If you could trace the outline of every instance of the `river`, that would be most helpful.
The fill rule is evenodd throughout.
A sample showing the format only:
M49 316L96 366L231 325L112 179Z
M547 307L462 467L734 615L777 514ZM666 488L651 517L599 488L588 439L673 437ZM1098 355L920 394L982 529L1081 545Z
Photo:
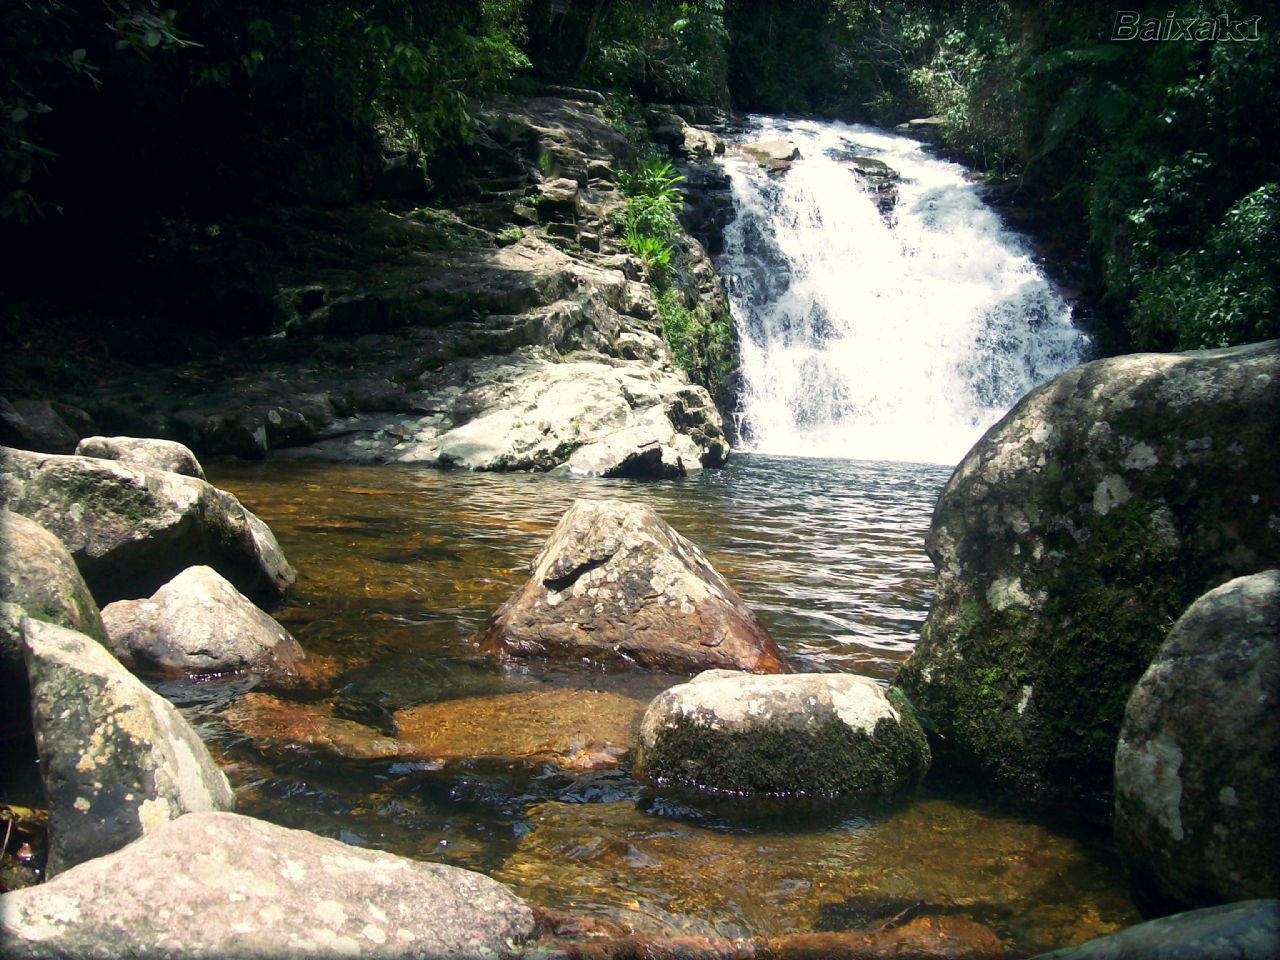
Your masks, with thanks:
M470 639L527 575L529 562L574 498L611 496L646 502L701 547L761 617L796 670L860 672L886 684L910 652L929 608L934 571L922 547L935 497L960 456L1027 390L1087 356L1088 345L1021 239L1003 228L962 168L930 157L916 143L869 128L757 118L749 139L787 138L803 156L780 178L731 150L726 160L739 210L718 265L727 280L744 353L739 449L725 468L670 482L646 483L550 475L502 475L282 461L208 464L211 481L236 493L271 525L300 575L297 595L278 616L327 672L322 682L274 695L383 735L392 734L397 709L465 700L479 714L500 695L566 690L644 700L685 678L653 672L498 662L479 656ZM518 760L344 759L327 750L253 736L228 721L228 709L256 681L232 677L160 685L199 727L236 786L242 811L355 843L485 871L548 910L608 919L630 930L747 936L862 927L913 913L960 914L991 926L1021 956L1112 932L1138 919L1106 835L1000 809L962 781L930 779L916 797L892 806L815 810L706 807L634 783L627 764L584 772ZM892 209L877 209L872 184L852 175L852 155L882 160L898 172ZM489 732L496 743L509 733L495 715Z

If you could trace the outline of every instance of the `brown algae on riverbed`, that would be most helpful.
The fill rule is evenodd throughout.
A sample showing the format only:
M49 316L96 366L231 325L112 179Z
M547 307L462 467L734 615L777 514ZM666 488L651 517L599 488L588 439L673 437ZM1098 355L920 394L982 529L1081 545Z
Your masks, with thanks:
M699 545L759 614L797 670L860 672L886 682L910 651L931 598L932 569L921 544L945 468L738 457L724 470L665 485L531 475L494 475L311 463L213 464L210 473L269 523L301 576L295 598L276 614L311 655L330 658L332 678L255 702L224 679L166 689L201 727L234 784L242 812L368 846L485 871L543 908L604 918L639 931L744 936L880 925L898 914L970 918L998 932L1018 955L1064 946L1118 929L1136 919L1121 869L1097 835L1059 833L1043 822L993 812L939 786L891 813L821 822L727 822L654 797L631 779L621 730L649 698L687 677L644 671L607 671L570 664L499 664L480 656L470 642L496 608L528 577L528 565L565 509L581 496L641 499ZM267 722L255 729L227 722L246 701L261 710L273 700L319 724L318 737ZM520 717L518 706L559 703L571 716L565 734ZM399 746L364 750L379 739L388 745L424 741L404 755ZM349 735L360 745L351 753L340 746Z
M496 876L529 900L557 912L601 917L637 933L681 932L729 937L854 928L887 921L903 911L964 916L993 928L1023 956L1113 932L1138 919L1127 897L1117 890L1113 874L1076 840L1033 823L936 798L923 798L883 820L848 823L807 832L776 829L716 829L646 813L629 803L578 804L544 803L527 811L533 828Z

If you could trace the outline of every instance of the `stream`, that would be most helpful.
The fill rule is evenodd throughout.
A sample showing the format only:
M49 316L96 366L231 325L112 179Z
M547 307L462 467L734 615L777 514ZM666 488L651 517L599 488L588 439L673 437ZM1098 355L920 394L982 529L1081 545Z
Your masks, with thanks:
M888 808L800 811L705 808L645 789L631 780L627 764L580 773L545 764L480 759L449 762L341 759L323 750L255 740L231 728L223 714L256 681L235 677L160 684L198 727L234 783L242 812L363 845L483 871L508 883L535 904L564 913L604 918L636 931L742 936L853 928L884 921L906 910L963 915L991 926L1022 956L1111 932L1137 920L1122 874L1104 836L1001 810L961 784L928 782L915 800ZM637 671L495 662L478 656L468 639L526 577L528 564L573 498L610 496L645 501L700 546L759 614L797 670L857 671L887 682L910 649L931 601L932 567L921 547L934 499L950 470L935 465L736 454L725 469L666 483L277 461L208 463L211 482L234 492L270 524L300 575L292 605L276 613L312 656L331 661L331 678L318 687L276 693L389 733L392 712L419 704L553 689L606 692L644 700L684 677ZM498 717L491 736L505 737Z

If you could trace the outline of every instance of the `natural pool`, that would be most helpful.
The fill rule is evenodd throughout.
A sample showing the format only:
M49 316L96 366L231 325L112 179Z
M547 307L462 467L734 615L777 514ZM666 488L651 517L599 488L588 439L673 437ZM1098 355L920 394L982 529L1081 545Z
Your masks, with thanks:
M642 499L702 548L765 622L797 670L856 671L886 682L910 650L928 608L934 572L922 546L933 502L949 470L930 465L788 458L736 455L727 468L674 482L646 483L535 475L502 475L282 461L207 464L212 482L234 492L270 524L300 576L296 596L277 616L330 672L326 682L275 694L390 736L394 712L425 704L471 703L481 719L444 711L462 736L491 730L495 742L517 735L481 705L512 694L573 691L641 703L683 677L576 665L501 664L479 657L468 639L527 576L527 565L574 497ZM908 804L833 813L708 810L650 792L631 781L627 764L583 772L535 759L343 759L326 750L250 738L229 726L226 711L255 681L226 678L161 684L204 734L235 785L242 812L360 844L476 869L498 877L537 905L565 913L602 917L639 932L689 932L737 936L858 928L907 912L968 916L994 929L1022 956L1113 931L1138 919L1106 837L1003 811L953 783L931 782Z

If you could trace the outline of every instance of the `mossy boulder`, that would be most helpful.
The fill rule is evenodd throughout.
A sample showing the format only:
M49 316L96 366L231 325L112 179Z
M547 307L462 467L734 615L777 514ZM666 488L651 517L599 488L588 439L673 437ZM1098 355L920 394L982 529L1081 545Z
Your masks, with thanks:
M1125 703L1176 618L1202 593L1230 579L1280 564L1280 447L1274 440L1280 417L1280 340L1222 350L1124 356L1079 366L1024 397L966 456L940 494L925 545L939 573L935 596L920 642L896 679L933 730L935 759L976 769L1014 796L1105 818L1110 816L1113 760Z
M1274 854L1280 850L1280 569L1233 580L1199 598L1181 617L1129 698L1115 756L1117 841L1139 877L1151 879L1165 895L1192 907L1280 894L1280 864Z
M729 670L711 670L662 693L651 702L642 721L636 768L637 776L655 783L708 793L748 797L886 798L916 785L928 769L930 756L924 733L900 695L864 677L845 674L795 674L780 676L757 676Z
M74 455L121 461L131 465L163 470L197 478L202 480L206 479L202 466L189 448L176 441L146 438L93 436L81 439L75 448Z
M92 457L47 455L0 447L0 505L38 522L64 542L98 603L148 596L188 566L203 564L215 568L252 601L265 606L279 602L291 590L296 577L269 528L230 494L194 477Z

